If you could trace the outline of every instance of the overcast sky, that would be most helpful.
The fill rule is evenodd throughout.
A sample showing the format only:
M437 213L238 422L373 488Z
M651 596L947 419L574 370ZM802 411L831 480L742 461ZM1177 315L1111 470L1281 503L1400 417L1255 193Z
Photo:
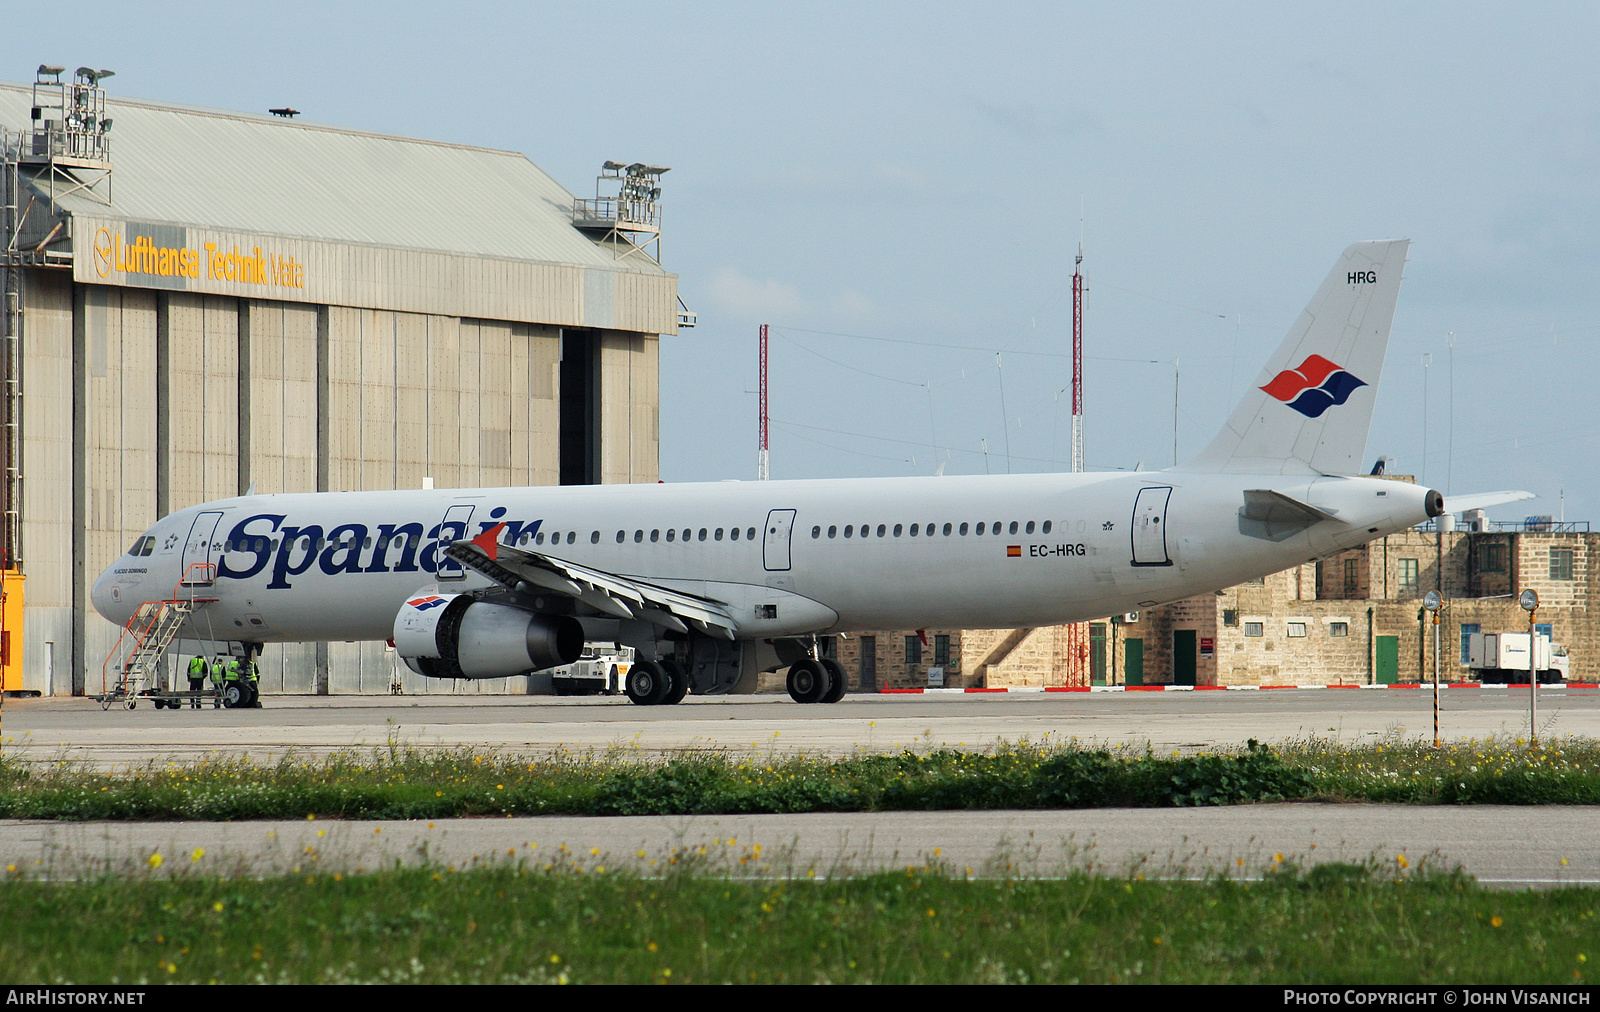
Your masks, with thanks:
M772 324L772 477L1064 470L1070 444L1070 277L1082 219L1086 281L1086 457L1091 469L1172 464L1177 372L1177 455L1186 458L1209 440L1345 246L1356 239L1413 239L1368 453L1451 493L1525 487L1542 497L1497 514L1552 513L1599 521L1600 251L1600 6L1505 4L1146 5L978 4L278 3L29 4L8 12L0 77L25 83L39 62L114 68L113 94L251 112L289 103L315 122L521 151L581 196L606 158L666 164L663 254L701 325L662 342L661 476L669 481L755 476L757 325Z

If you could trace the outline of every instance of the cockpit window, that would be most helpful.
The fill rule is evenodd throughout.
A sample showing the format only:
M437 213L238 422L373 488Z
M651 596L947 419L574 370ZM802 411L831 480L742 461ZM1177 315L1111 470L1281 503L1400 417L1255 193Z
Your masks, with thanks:
M138 539L128 551L128 555L132 557L141 557L151 555L154 547L155 537L147 535Z

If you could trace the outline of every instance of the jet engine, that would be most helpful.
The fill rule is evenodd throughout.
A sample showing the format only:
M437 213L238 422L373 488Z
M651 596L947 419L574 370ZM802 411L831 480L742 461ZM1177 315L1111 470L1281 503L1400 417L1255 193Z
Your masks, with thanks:
M413 671L430 677L473 679L510 676L571 663L579 658L585 641L581 623L569 616L542 615L500 604L485 602L466 595L424 593L403 603L393 626L393 640L397 653Z

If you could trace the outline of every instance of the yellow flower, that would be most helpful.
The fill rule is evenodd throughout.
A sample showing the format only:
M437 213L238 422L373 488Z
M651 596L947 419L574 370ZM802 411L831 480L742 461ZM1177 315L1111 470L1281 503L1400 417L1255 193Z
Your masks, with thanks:
M148 857L147 862L150 868L155 869L159 868L162 864L164 859L159 852L154 852Z
M1497 928L1503 925L1503 920L1499 914L1492 916L1490 923L1492 926Z
M218 901L213 904L214 911L221 913L224 909L224 904L222 901Z
M206 852L203 848L197 848L192 852L191 859L192 862L196 863L204 857Z

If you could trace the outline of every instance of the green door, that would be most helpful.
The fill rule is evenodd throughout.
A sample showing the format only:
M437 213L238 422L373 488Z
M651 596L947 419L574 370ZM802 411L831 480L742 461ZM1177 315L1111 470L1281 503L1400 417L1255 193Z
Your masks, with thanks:
M1124 641L1125 650L1124 685L1143 685L1143 642L1141 638L1131 638Z
M1091 667L1091 683L1095 685L1107 685L1107 664L1106 623L1090 623Z
M1380 636L1376 637L1375 675L1378 684L1395 684L1398 680L1399 637L1395 636Z
M1197 657L1197 630L1175 630L1173 636L1173 663L1174 685L1196 685Z

